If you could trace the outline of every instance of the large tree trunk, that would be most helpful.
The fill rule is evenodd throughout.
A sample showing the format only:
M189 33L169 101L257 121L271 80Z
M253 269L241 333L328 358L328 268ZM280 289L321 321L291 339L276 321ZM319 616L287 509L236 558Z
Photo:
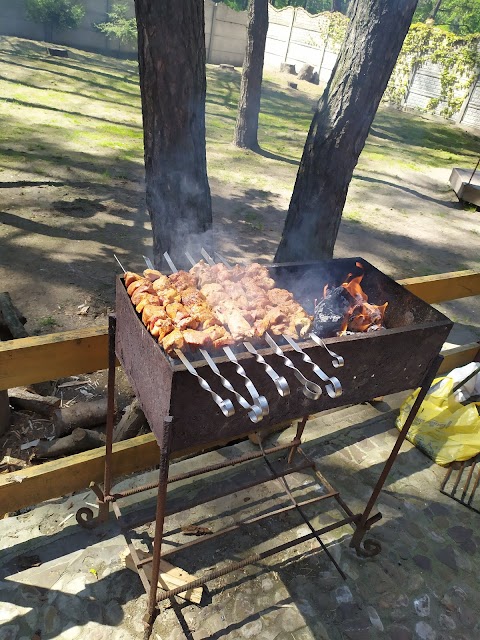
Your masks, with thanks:
M239 147L255 150L258 146L258 124L260 108L262 79L266 38L268 29L268 0L250 0L248 10L248 26L247 43L242 74L239 105L234 137L234 144Z
M277 262L328 258L332 256L350 181L374 117L396 61L416 7L417 0L355 0L350 9L350 24L330 79L317 107L306 141L281 240L275 258Z
M211 199L206 166L205 121L206 76L205 69L204 0L135 0L138 34L138 51L144 134L147 206L152 224L155 266L163 267L163 253L167 250L178 267L188 265L184 251L189 250L196 254L200 245L212 250L211 233L212 220Z

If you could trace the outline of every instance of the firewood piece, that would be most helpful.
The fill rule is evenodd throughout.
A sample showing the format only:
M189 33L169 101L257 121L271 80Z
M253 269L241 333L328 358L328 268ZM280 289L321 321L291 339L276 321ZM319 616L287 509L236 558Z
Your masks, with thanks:
M10 425L10 410L8 394L7 390L0 390L0 437L9 429Z
M160 573L158 583L159 587L165 590L172 589L197 579L197 577L188 573L181 569L172 565L161 558L160 565ZM187 592L180 593L179 596L196 604L200 604L204 588L200 586ZM131 555L127 549L119 555L126 568L131 570L137 572L135 564ZM151 563L148 563L143 566L149 580L151 580L151 576L152 572ZM144 560L149 554L141 550L137 550L137 554L140 560Z
M50 458L74 454L103 446L105 443L104 437L96 431L78 428L76 428L72 433L64 437L55 439L51 441L41 441L35 449L34 458L37 459Z
M19 387L8 390L8 394L10 403L13 407L32 411L49 418L60 405L60 399L53 396L43 396L33 392L31 392L24 388Z
M352 303L352 298L344 287L338 287L328 290L326 297L320 300L316 306L314 312L314 322L313 329L315 333L321 337L329 337L335 335L341 328L344 317Z
M8 292L2 292L0 295L0 316L2 319L2 324L6 325L13 339L28 337L28 334L23 325L20 319L18 310L15 307Z
M86 402L79 402L67 407L59 408L54 412L52 417L57 437L60 437L70 433L77 428L89 427L104 424L107 416L107 398Z
M210 528L192 524L188 525L181 526L181 532L186 535L193 535L197 536L210 535L214 533Z
M113 437L113 441L117 442L137 436L140 431L147 423L146 419L137 399L135 399L126 409L124 415L114 429Z

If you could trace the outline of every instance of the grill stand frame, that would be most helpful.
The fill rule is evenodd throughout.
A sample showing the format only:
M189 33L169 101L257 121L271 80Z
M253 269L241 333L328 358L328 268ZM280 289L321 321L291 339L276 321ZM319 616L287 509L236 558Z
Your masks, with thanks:
M321 540L320 535L349 524L355 529L350 544L359 556L372 557L381 552L381 546L378 542L364 538L372 526L383 517L380 512L370 516L407 433L430 387L443 360L439 354L431 361L421 385L419 394L401 430L363 512L354 514L342 498L316 467L316 463L307 456L300 445L302 436L309 416L305 416L298 421L296 435L290 443L265 450L260 443L260 452L245 455L169 478L169 465L172 437L172 420L170 416L165 419L160 448L158 481L121 492L112 492L112 456L116 357L115 346L116 316L111 313L109 321L108 415L107 420L104 483L103 489L96 483L90 483L90 487L97 497L98 515L94 516L92 509L83 506L76 513L77 523L86 528L93 528L108 520L111 504L115 516L128 545L131 555L148 598L144 638L149 639L158 610L158 602L203 585L209 581L254 563L309 540L316 539L345 580L345 575ZM162 590L158 585L161 558L203 541L199 538L162 553L162 543L165 517L173 512L183 512L181 507L167 513L166 505L167 487L170 483L263 457L270 476L229 491L225 495L275 479L282 487L291 504L260 516L253 517L214 533L207 539L228 533L239 528L291 510L296 510L310 529L310 533L262 552L254 554L238 562L231 562L225 567L211 571L206 576L171 590ZM134 546L130 531L135 527L152 521L151 516L132 523L122 514L118 501L123 498L157 488L157 497L155 513L155 532L153 540L153 555L140 560ZM326 494L299 503L292 494L284 476L310 467L318 480L327 490ZM301 507L333 497L346 517L319 530L315 529ZM267 455L288 449L286 469L279 473L270 465ZM144 566L152 562L151 580L147 576ZM300 465L292 466L293 460L298 453L303 461ZM188 508L205 504L209 501L202 500Z

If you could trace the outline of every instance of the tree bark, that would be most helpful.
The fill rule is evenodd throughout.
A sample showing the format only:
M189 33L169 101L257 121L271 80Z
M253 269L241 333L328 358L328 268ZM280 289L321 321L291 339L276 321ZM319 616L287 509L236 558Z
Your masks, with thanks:
M144 135L144 146L146 181L146 202L152 225L155 267L163 267L163 252L168 251L178 268L190 266L184 252L189 249L196 256L200 246L212 250L211 230L212 222L211 198L206 165L205 122L206 77L205 68L204 0L135 0L138 35L138 52Z
M268 0L250 0L248 10L248 22L247 43L242 73L239 104L234 137L234 144L239 147L246 148L254 150L258 148L258 124L260 108L265 46L268 27Z
M437 0L437 1L429 17L430 19L435 20L438 12L442 3L442 0Z
M416 7L417 0L355 0L350 9L350 24L330 79L317 107L307 138L299 168L281 240L275 258L276 262L331 258L350 182L372 122L396 61Z

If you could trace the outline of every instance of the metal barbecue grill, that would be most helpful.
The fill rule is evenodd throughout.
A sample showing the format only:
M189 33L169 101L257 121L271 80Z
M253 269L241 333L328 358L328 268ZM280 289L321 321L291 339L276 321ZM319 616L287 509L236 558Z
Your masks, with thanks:
M143 583L149 595L148 620L151 629L158 602L306 540L315 539L328 554L320 535L349 523L355 528L351 544L359 554L372 556L379 552L380 545L364 539L366 532L382 515L370 515L399 449L440 364L439 352L452 326L448 319L361 258L272 265L267 268L277 287L288 289L308 313L312 312L315 299L326 285L339 286L358 260L365 266L362 284L372 303L389 303L384 317L386 329L337 337L323 337L313 334L300 341L267 334L262 344L248 342L218 351L176 352L176 358L170 358L144 326L129 297L122 276L116 280L116 316L111 316L109 324L109 406L104 487L93 486L99 501L99 516L94 520L92 511L84 506L77 514L77 520L86 527L108 518L110 502L124 532ZM246 525L295 508L310 526L310 533L292 542L249 557L226 568L212 571L207 577L170 591L157 590L164 520L167 515L181 511L181 506L166 507L166 484L244 462L264 458L270 474L268 478L280 481L293 505L250 519ZM301 438L309 415L342 406L356 404L420 385L421 390L363 513L354 513L301 449ZM124 369L160 447L159 481L127 492L113 492L111 482L111 455L113 423L115 360L117 356ZM296 435L291 443L267 449L176 477L168 477L169 457L231 441L263 427L299 419ZM129 517L122 515L119 503L120 498L158 487L153 557L139 561L128 530L152 520L152 513ZM285 475L311 467L326 491L317 497L299 504L286 485ZM345 517L331 525L315 531L302 510L302 506L330 498L335 499ZM267 456L282 451L289 453L282 469L274 471ZM152 576L149 582L144 570L146 563L152 563ZM239 524L214 534L219 535L237 528ZM237 490L266 481L255 480ZM294 463L296 452L302 459Z

